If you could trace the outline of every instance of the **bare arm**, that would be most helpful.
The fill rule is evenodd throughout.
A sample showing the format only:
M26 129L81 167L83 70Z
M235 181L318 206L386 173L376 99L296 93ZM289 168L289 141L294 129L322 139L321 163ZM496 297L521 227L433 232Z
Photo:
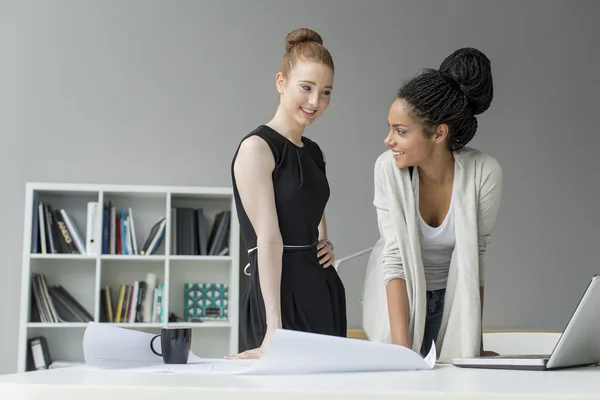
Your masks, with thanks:
M272 172L274 168L274 159L268 146L261 137L251 136L241 144L234 166L234 173L241 201L257 236L257 250L259 278L266 314L267 334L266 339L270 339L270 335L277 328L281 327L281 312L280 297L283 243L278 223L272 179Z
M325 213L324 213L318 226L318 239L319 241L328 239L327 232L327 225L326 220Z
M327 224L325 214L324 212L318 226L318 235L317 256L321 265L325 268L327 268L333 265L335 258L335 254L333 251L333 247L328 240ZM325 155L322 151L323 161L325 163Z
M328 239L327 232L327 226L325 214L324 212L320 222L318 226L318 239L319 241ZM323 162L326 163L326 157L324 152L322 150L322 154Z

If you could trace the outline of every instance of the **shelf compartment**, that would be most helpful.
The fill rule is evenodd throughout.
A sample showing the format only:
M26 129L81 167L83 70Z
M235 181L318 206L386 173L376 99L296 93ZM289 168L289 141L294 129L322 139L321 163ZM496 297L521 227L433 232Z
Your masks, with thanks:
M39 326L41 327L32 327L27 330L27 339L39 336L45 337L47 342L50 355L52 361L84 362L83 346L82 345L85 329L44 329L48 327ZM64 325L62 324L54 324L57 325Z
M103 192L103 206L114 208L115 235L118 239L123 234L121 218L129 216L130 211L133 218L133 227L135 239L135 244L137 248L137 253L131 253L125 254L122 244L121 254L113 253L110 244L106 246L103 256L109 255L130 256L135 256L140 255L143 246L151 231L153 226L161 219L166 217L167 194L163 193L129 193L112 191L110 192ZM164 233L162 239L152 255L165 255L165 235ZM112 211L108 210L104 215L108 214L109 220L113 220ZM120 220L121 224L117 224Z
M30 272L44 275L48 287L56 285L61 285L93 318L94 314L96 262L95 259L68 259L58 258L56 259L37 259L31 260ZM33 309L38 307L33 294L32 286L33 282L30 278L29 291L30 291L29 314L29 323L41 322L38 320L32 321Z
M170 200L170 213L168 227L170 231L170 257L201 256L228 256L232 252L229 248L231 232L231 216L232 201L230 197L209 197L202 195L182 194L172 193ZM207 255L211 248L211 243L219 224L218 216L224 212L229 213L226 233L221 249L228 248L225 254L220 255L218 251L213 255ZM194 243L184 244L184 240L192 238Z
M99 191L81 191L62 192L51 190L35 190L33 194L33 204L31 204L32 219L30 229L32 242L29 251L33 257L42 256L54 256L58 257L73 256L83 256L87 254L86 244L88 203L99 201ZM56 217L55 212L63 222L65 228L73 240L71 245L66 244L61 233L61 229ZM77 247L75 237L79 239L83 252ZM45 236L46 252L43 253L42 242ZM75 232L72 231L68 224L69 220L74 226ZM69 246L77 252L67 251ZM41 231L40 222L44 230L43 237ZM61 209L66 213L67 218L62 214ZM52 216L50 222L48 211ZM40 204L43 208L40 214Z
M228 285L228 292L227 303L231 297L231 269L229 264L217 261L207 262L203 262L193 259L186 259L178 261L170 260L169 298L169 310L179 317L183 319L186 299L185 296L185 284L207 283L208 284L224 284ZM223 323L224 319L219 319L203 318L202 324L213 322L217 324ZM190 324L194 322L182 322L182 324Z

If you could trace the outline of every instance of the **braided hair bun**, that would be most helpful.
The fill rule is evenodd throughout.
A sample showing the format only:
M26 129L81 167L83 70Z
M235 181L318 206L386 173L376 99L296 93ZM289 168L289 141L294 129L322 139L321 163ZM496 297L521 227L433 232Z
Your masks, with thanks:
M449 128L448 145L451 151L458 150L466 145L474 136L477 130L477 120L474 116L481 114L489 108L493 97L493 83L489 59L479 50L472 48L462 48L454 52L443 61L439 69L426 69L420 74L403 84L398 93L398 98L405 100L412 108L411 115L413 119L424 127L424 133L429 136L433 135L437 126L441 124L447 124Z
M473 48L464 48L455 51L443 61L439 69L440 73L455 81L466 96L470 106L474 115L479 115L488 109L491 103L493 96L493 84L490 61L481 51Z

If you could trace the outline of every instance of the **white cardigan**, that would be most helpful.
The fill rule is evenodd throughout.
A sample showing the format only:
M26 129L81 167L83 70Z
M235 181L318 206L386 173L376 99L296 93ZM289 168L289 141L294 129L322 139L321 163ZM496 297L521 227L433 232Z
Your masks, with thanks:
M484 283L484 256L498 213L502 190L503 176L501 166L493 157L475 149L466 147L455 152L455 200L454 205L456 244L452 256L446 290L442 322L436 345L439 362L450 362L453 357L479 355L481 336L481 308L479 287ZM426 285L419 240L418 213L408 168L399 169L394 162L392 151L388 150L379 156L375 164L374 178L375 182L374 204L377 210L378 225L381 237L373 248L368 263L362 298L363 312L363 329L370 340L391 343L391 336L385 287L390 280L405 276L409 307L409 334L412 338L412 349L418 353L422 345L426 314Z

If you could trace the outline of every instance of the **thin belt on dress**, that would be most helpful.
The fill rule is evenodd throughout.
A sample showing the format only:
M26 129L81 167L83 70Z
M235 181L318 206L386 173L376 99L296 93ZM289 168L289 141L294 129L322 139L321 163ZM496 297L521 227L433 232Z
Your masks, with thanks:
M317 241L312 244L308 245L283 245L284 252L286 250L296 250L311 249L315 247L318 243L318 241ZM252 254L257 251L257 246L252 248L248 250L248 255ZM250 266L250 262L245 266L244 270L244 274L250 276L251 274L247 272L247 268Z

